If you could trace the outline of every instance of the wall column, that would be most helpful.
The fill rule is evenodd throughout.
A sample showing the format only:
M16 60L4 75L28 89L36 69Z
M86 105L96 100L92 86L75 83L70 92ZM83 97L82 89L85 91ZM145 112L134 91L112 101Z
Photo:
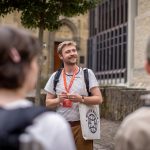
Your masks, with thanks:
M130 86L131 84L131 82L133 78L133 74L134 60L134 33L135 19L137 11L137 0L128 0L128 30L127 35L128 33L128 39L127 54L127 85Z

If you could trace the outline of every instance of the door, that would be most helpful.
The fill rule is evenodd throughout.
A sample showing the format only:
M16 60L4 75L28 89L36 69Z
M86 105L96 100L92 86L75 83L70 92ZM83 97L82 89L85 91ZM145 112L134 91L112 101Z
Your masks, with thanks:
M61 42L54 42L54 71L55 71L62 67L62 62L59 57L57 52L57 48L58 46Z

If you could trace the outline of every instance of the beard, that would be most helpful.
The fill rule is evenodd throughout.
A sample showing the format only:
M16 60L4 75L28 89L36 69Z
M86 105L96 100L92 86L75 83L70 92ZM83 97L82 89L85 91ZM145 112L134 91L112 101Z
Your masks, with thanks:
M76 62L65 62L66 64L72 66L78 63Z
M77 57L73 57L71 58L68 58L70 59L63 61L68 65L73 65L77 64L77 59L78 61ZM73 61L72 62L72 58L74 58L76 60Z

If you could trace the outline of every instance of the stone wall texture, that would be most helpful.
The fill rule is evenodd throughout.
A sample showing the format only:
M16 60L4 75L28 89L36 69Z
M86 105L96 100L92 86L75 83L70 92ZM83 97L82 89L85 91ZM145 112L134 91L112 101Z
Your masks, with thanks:
M150 1L148 0L137 0L138 2L138 14L140 15L146 13L144 12L149 12L150 10Z
M145 101L141 99L141 96L146 94L150 93L150 92L145 90L146 89L134 89L123 87L102 87L101 90L104 102L103 103L100 107L101 113L101 117L109 120L116 121L123 120L126 116L134 111L144 105Z
M150 1L148 0L138 0L137 7L137 15L135 18L135 22L134 27L135 31L134 40L134 53L133 60L134 58L133 71L133 80L131 81L134 85L135 86L139 87L137 86L143 85L140 87L150 88L150 78L146 72L145 73L144 66L146 55L145 51L147 40L150 35Z
M88 28L89 30L88 21L88 13L85 13L87 14L77 16L70 18L64 18L70 21L74 27L74 28L77 32L77 37L80 39L76 39L80 42L78 43L79 49L78 49L79 51L79 56L84 56L85 58L85 63L82 65L86 66L87 62L86 58L87 52L87 41L89 32ZM73 31L69 28L70 27L64 24L59 30L55 32L55 37L54 37L56 41L63 41L67 39L73 39L73 36L75 36ZM62 19L64 19L63 16Z

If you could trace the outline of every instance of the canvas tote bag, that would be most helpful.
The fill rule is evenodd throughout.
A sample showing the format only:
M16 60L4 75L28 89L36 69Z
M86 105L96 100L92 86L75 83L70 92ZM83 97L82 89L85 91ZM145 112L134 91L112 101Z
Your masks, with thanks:
M100 139L100 118L99 105L87 105L80 103L79 106L80 120L81 124L81 128L83 137L85 140Z

